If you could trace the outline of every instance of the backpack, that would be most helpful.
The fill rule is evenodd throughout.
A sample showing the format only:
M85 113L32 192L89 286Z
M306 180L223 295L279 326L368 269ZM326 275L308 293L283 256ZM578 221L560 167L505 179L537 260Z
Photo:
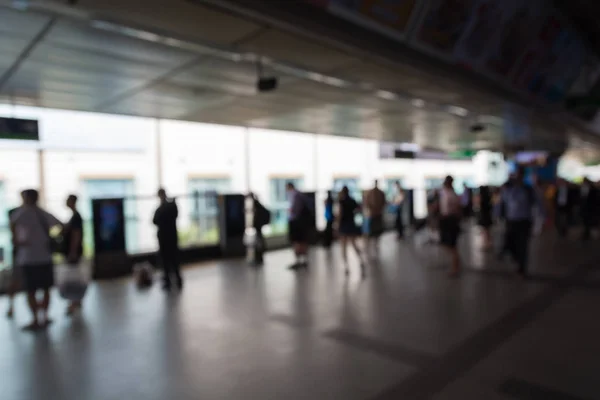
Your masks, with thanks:
M262 227L271 223L271 214L267 208L261 203L257 201L255 203L255 213L256 213L254 217L255 221L255 223L258 227Z

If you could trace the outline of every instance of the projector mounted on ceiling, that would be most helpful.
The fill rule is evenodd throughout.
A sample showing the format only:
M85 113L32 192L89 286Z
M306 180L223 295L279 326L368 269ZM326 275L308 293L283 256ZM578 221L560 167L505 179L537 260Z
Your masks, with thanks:
M268 92L272 91L276 89L278 85L278 78L271 76L265 76L262 63L260 60L257 63L257 75L258 73L257 87L258 91L262 93L264 92Z

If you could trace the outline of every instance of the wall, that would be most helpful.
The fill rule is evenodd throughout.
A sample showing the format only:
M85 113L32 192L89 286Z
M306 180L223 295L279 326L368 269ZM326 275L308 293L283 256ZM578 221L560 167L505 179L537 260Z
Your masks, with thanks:
M38 147L44 149L45 206L60 218L67 219L68 213L63 203L68 194L82 192L82 179L125 178L134 180L136 196L142 196L136 202L138 251L156 249L155 229L150 222L156 204L155 193L160 184L172 195L189 195L188 181L192 178L229 178L231 192L253 191L268 205L270 201L270 178L302 178L304 190L319 190L317 213L320 227L323 223L322 201L326 190L331 188L335 178L357 178L362 189L371 188L375 179L385 180L402 178L407 187L417 189L415 210L418 217L425 215L425 179L450 174L458 178L469 177L480 183L485 179L484 164L468 161L407 160L379 160L379 142L370 140L258 129L144 118L0 105L0 115L39 119L42 140L38 143L26 143L14 141L0 141L0 173L10 205L18 204L18 193L24 188L40 186ZM189 222L190 201L180 201L180 228ZM158 170L158 159L162 160L162 171ZM8 204L0 205L0 209L8 208Z

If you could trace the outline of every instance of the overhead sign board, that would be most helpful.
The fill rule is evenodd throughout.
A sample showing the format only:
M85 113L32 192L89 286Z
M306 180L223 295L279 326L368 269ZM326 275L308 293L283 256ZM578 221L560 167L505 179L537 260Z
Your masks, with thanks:
M0 139L23 140L28 140L35 141L39 140L39 130L38 121L34 120L14 118L6 118L0 117Z

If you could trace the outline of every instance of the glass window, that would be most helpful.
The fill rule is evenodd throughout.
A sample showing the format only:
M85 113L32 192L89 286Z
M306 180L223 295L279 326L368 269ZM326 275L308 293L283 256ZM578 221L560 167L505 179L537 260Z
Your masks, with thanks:
M400 186L404 189L405 188L405 184L403 178L389 178L385 180L385 185L383 189L386 195L387 200L389 201L393 201L397 194L396 187L396 182L400 182Z
M277 235L287 233L288 226L287 224L289 203L286 190L286 186L289 182L293 183L298 190L303 190L303 178L271 178L269 184L270 188L269 207L272 216L270 229L265 229L265 235Z
M133 179L84 179L82 183L81 200L79 203L80 212L84 222L84 254L90 257L93 253L92 200L104 198L125 198L124 206L125 222L126 247L129 254L139 253L137 236L139 219L137 215L136 199L133 197L135 193ZM148 218L148 216L143 216L143 218Z
M457 194L462 194L464 191L464 186L466 183L466 186L472 189L476 187L475 186L474 179L471 177L455 177L454 180L453 185L454 189Z
M442 188L442 186L444 182L444 178L440 177L431 177L425 179L425 189L428 190L436 190Z
M348 187L350 195L359 203L362 199L362 192L359 187L359 178L335 178L333 182L333 187L332 189L335 194L339 193L344 186Z
M217 244L219 240L218 206L217 199L219 194L226 193L230 191L231 182L229 178L193 178L188 181L188 189L190 194L186 200L189 201L190 213L187 221L182 221L179 225L179 233L181 245L185 247L202 244ZM184 214L182 217L187 218Z

